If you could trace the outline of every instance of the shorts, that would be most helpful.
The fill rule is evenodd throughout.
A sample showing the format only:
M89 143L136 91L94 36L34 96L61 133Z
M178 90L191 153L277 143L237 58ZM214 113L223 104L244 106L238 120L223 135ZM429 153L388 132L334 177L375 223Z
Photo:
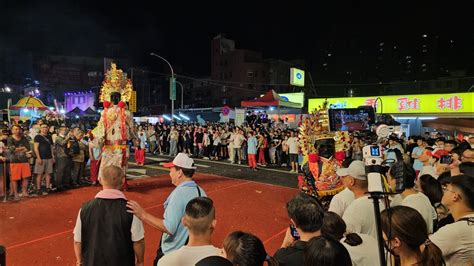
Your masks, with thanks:
M12 181L16 181L18 180L27 178L31 177L31 172L29 163L11 163L10 166L10 178Z
M38 161L37 159L35 165L34 170L34 174L42 175L43 174L52 174L53 172L53 159L43 159L41 164L38 163Z
M291 154L290 152L289 156L290 162L293 163L298 163L298 154Z

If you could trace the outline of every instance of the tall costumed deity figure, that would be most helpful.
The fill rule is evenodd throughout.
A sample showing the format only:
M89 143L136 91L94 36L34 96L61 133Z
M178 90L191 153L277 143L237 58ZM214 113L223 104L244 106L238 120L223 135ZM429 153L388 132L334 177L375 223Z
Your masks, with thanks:
M103 169L108 166L113 165L122 168L123 172L123 180L122 189L127 190L128 186L126 176L129 155L128 142L131 139L136 137L132 114L127 109L126 103L130 100L132 94L133 88L131 80L126 78L122 70L116 68L116 64L111 63L111 68L107 73L102 84L99 99L103 104L104 109L99 122L97 128L93 130L94 135L98 142L102 147L102 153L98 177L101 178Z
M346 151L350 148L350 139L349 132L345 131L329 132L328 104L326 100L324 104L307 116L300 126L300 134L299 132L300 145L303 156L303 175L298 177L300 191L316 198L322 203L323 207L327 210L332 197L339 192L344 189L343 185L340 179L335 173L341 166L345 158Z

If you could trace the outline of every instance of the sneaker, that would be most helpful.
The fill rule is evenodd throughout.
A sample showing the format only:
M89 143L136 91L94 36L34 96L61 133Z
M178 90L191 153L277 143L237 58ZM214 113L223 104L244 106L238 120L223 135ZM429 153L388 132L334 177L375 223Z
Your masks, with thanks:
M41 195L42 194L44 196L48 195L48 193L46 190L42 191Z
M289 172L292 173L294 172L292 168Z
M238 164L241 165L241 162L239 160Z

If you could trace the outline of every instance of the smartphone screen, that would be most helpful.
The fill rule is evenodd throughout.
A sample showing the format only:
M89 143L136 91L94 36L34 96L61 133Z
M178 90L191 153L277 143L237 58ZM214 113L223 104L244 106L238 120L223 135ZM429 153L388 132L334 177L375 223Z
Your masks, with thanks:
M296 229L293 224L290 223L290 229L292 237L296 240L299 240L300 238L300 237Z
M449 155L445 156L442 156L440 162L442 164L451 164L452 162L452 157Z

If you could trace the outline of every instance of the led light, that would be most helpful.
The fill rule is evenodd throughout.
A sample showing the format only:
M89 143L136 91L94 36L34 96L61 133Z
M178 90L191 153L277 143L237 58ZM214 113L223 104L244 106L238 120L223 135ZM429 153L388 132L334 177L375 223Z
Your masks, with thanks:
M179 116L188 121L191 119L187 116L181 113L180 112Z

